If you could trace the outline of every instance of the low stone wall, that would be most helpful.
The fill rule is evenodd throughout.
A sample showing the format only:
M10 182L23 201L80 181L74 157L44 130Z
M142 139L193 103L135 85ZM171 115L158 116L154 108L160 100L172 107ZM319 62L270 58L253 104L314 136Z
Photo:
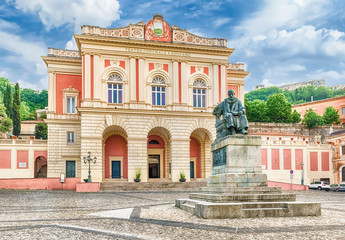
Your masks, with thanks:
M76 186L76 192L98 192L100 189L100 183L98 182L94 183L78 183Z
M250 122L248 130L249 134L259 134L264 135L265 133L269 134L282 135L293 135L306 136L310 137L310 142L315 142L319 141L322 143L326 143L326 137L332 132L336 132L344 129L344 127L340 125L326 125L310 130L304 127L304 125L299 123L298 124L288 123L270 123L254 122Z
M303 185L293 184L281 182L267 181L268 186L271 187L281 187L283 191L284 190L292 190L303 191L307 191L309 189L307 185Z
M15 189L28 190L26 189L35 190L76 190L76 185L81 182L81 178L67 178L66 177L64 185L60 183L60 178L37 178L33 179L0 179L0 189Z

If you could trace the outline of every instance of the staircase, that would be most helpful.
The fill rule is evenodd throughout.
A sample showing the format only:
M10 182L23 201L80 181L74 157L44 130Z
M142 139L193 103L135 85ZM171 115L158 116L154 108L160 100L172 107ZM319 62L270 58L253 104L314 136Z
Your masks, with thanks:
M197 181L185 182L181 182L161 181L143 182L135 183L137 182L117 181L105 181L101 183L101 190L104 191L191 191L196 190L202 187L206 186L206 179L202 179Z

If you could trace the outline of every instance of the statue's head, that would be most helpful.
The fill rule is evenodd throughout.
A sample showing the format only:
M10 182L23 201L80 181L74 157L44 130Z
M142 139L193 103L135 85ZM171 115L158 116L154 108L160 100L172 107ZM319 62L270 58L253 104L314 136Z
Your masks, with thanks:
M230 89L229 91L228 89L228 94L229 98L233 98L235 94L234 90Z

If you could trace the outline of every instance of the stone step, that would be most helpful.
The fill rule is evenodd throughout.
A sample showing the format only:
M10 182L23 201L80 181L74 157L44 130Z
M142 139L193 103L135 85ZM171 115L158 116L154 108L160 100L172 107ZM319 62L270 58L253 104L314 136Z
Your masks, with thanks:
M205 193L223 193L242 194L260 194L269 193L281 193L281 188L279 187L240 187L242 188L235 187L237 188L231 187L202 187L201 189L200 187L200 192Z
M287 203L283 202L255 202L251 203L242 203L243 209L258 209L265 208L263 209L276 208L287 208Z
M243 209L243 217L246 218L253 218L272 217L285 217L289 215L288 213L288 209L286 208L250 208L248 209Z
M150 182L138 182L140 183L132 182L119 181L115 182L108 181L106 182L102 182L101 185L101 190L106 191L121 191L144 190L162 190L175 191L179 191L183 190L194 191L206 185L206 181L202 181L180 182L173 182L169 181L157 182L158 181Z
M192 199L205 201L217 203L236 202L286 202L295 201L296 199L296 195L294 194L217 194L197 193L192 193L188 196Z

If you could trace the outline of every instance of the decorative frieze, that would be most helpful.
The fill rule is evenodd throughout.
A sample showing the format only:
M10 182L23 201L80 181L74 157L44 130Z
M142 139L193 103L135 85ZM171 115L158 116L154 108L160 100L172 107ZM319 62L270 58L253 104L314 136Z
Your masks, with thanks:
M81 57L79 51L71 50L62 49L48 48L48 56L66 57L75 58L79 58Z

